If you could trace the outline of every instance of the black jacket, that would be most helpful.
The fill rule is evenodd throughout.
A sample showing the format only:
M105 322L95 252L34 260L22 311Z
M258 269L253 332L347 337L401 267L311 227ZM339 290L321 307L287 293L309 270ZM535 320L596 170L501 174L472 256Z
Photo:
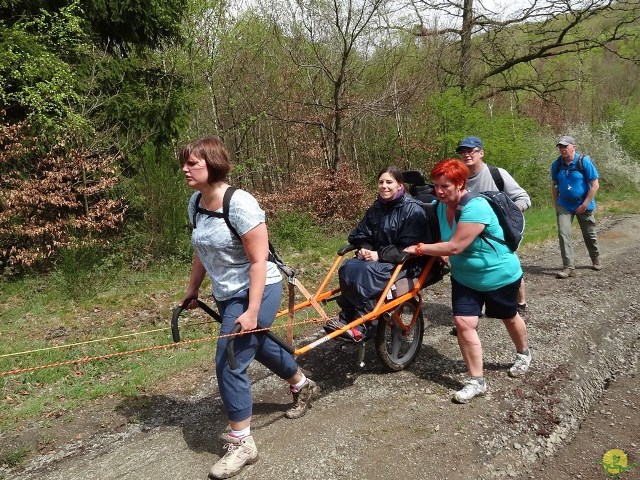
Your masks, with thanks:
M393 263L401 262L404 248L419 243L433 243L438 241L438 225L437 220L430 207L415 199L408 194L404 194L401 198L388 202L383 202L378 198L367 211L364 217L348 236L348 243L360 248L366 248L378 252L379 261Z

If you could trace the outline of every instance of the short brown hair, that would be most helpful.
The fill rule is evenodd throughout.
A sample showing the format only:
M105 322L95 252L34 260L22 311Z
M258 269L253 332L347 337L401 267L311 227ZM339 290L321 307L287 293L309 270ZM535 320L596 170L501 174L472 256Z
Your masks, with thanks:
M444 175L449 180L455 184L459 184L462 183L464 189L466 186L467 180L469 173L469 169L465 163L457 159L447 158L437 163L431 170L431 180Z
M184 146L180 151L178 157L182 167L191 156L205 160L208 172L208 183L212 183L226 180L228 174L231 168L231 165L227 148L219 137L212 136L202 138Z

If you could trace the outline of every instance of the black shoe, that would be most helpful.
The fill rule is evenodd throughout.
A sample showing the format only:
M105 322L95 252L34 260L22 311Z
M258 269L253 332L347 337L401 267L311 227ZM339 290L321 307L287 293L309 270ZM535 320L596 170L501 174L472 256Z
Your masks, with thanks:
M323 326L324 331L329 334L335 331L342 329L346 324L342 322L337 318L330 318Z
M354 343L359 343L364 340L364 336L362 332L359 328L355 327L340 334L337 338L338 338ZM323 325L323 329L329 334L340 329L344 328L346 324L336 318L332 318Z

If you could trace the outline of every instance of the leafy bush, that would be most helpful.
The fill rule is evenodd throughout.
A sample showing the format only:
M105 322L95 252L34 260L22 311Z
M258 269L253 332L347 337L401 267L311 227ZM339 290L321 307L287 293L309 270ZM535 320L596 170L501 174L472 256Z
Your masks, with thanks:
M73 144L71 139L63 140L43 151L41 144L47 145L46 138L25 136L28 128L25 123L0 126L0 169L3 179L0 195L0 271L11 273L45 262L54 257L58 249L72 243L75 235L83 239L84 244L104 241L106 233L119 230L127 206L122 199L113 197L113 188L118 180L118 172L115 166L115 158L105 152L91 151Z
M637 106L630 107L624 112L622 113L621 120L615 124L615 129L619 139L620 144L625 150L637 163L640 162L640 105L635 105Z
M357 176L353 174L353 168L343 162L336 173L329 170L311 169L304 175L300 175L294 179L295 184L286 189L286 191L269 194L260 194L256 192L259 201L269 217L282 212L300 211L302 205L311 216L317 224L330 228L342 228L346 225L351 225L360 218L364 210L375 197L367 195L367 190Z
M313 218L308 212L295 211L286 211L268 220L269 232L273 239L273 243L279 246L285 246L289 248L307 248L317 242L318 238L322 233L314 222Z
M122 267L120 257L109 254L109 250L99 245L91 244L87 245L78 245L61 250L56 260L55 269L51 278L54 285L60 292L64 292L72 299L76 300L93 298L114 281Z
M173 152L167 148L159 148L147 143L140 150L138 155L134 157L136 174L123 185L123 193L131 203L131 215L127 218L128 243L131 257L141 257L160 258L168 256L177 256L185 258L190 256L187 204L190 193Z

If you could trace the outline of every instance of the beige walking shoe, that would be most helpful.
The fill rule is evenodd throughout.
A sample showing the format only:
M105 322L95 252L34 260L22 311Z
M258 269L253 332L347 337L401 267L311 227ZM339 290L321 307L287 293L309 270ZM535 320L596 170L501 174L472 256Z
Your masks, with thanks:
M592 260L592 268L594 271L598 271L602 270L602 265L598 257Z
M291 392L293 396L293 405L290 409L286 411L285 416L290 419L296 419L302 417L312 405L312 402L319 397L320 392L320 388L313 380L307 379L306 383L296 392Z
M245 465L255 463L258 459L258 452L253 437L250 435L240 439L230 436L226 436L229 441L224 447L228 451L211 469L208 476L209 479L224 479L229 478L239 473Z
M575 276L575 269L573 268L565 268L556 274L556 278L560 279L564 279Z

